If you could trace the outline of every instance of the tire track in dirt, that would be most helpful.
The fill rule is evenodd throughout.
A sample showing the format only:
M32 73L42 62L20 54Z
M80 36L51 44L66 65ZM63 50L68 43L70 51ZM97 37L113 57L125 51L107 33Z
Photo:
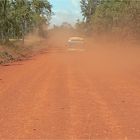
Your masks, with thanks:
M0 113L2 117L0 130L1 138L19 139L23 138L24 139L45 139L43 138L52 139L69 139L69 130L70 126L69 115L69 98L67 90L67 70L64 66L62 61L62 65L58 59L58 64L56 64L56 59L52 60L51 63L47 62L46 58L52 59L54 56L45 57L47 56L39 58L42 64L32 65L30 70L30 64L28 73L21 72L21 76L19 76L11 86L4 92L2 92L3 95L1 99L5 102L1 102ZM35 70L31 69L36 66ZM24 67L28 67L27 63ZM10 77L11 81L14 77ZM18 90L17 87L21 87ZM33 77L33 75L37 75ZM48 67L49 64L49 69ZM17 70L19 69L14 69ZM8 101L7 99L8 96Z
M101 94L99 88L101 88L103 83L98 82L101 79L97 79L95 76L94 82L88 74L84 72L85 69L80 70L78 66L75 65L75 68L72 69L70 66L69 71L69 91L71 95L72 93L71 101L72 107L71 105L72 116L71 114L73 125L73 139L108 139L112 140L116 139L120 139L122 140L126 138L124 133L121 129L121 125L119 121L117 119L115 115L109 106L106 102L101 96Z
M131 139L135 131L137 134L137 138L140 138L137 131L139 128L139 124L137 124L135 130L133 130L133 134L123 126L126 123L125 127L129 126L133 126L133 122L123 121L120 115L124 109L123 104L117 104L119 100L123 99L125 95L121 97L117 94L120 92L128 92L134 90L139 93L139 83L138 83L132 87L132 82L128 83L129 84L124 83L125 88L120 90L118 86L124 86L116 79L117 82L112 84L109 80L106 79L106 73L101 74L101 68L106 65L103 60L99 60L101 53L98 57L98 52L94 52L94 57L87 52L51 52L46 55L37 57L37 59L25 62L23 65L2 68L0 71L2 81L0 87L0 104L1 102L0 111L0 139L50 139L57 140L55 139L72 140L97 140L101 139L106 140L127 140L129 131L130 133ZM127 101L129 101L127 108L127 114L131 115L139 110L139 94L137 92L132 96L131 94L127 94ZM130 115L130 120L138 122L140 121L133 119L140 116L131 117ZM137 106L137 110L132 110L132 108ZM114 106L115 96L117 100ZM136 77L137 83L139 80ZM120 111L116 109L121 108ZM122 80L126 79L121 77ZM138 103L130 103L132 102L136 102ZM129 81L133 79L129 79Z
M29 115L32 111L34 107L34 104L31 104L37 95L40 88L41 83L39 85L37 81L43 80L40 82L44 83L43 78L47 71L44 71L44 73L38 73L38 72L44 63L44 62L39 65L31 65L28 67L28 71L23 71L21 67L19 70L17 66L15 70L17 70L19 74L15 79L13 75L10 76L11 83L12 82L11 86L6 88L6 83L3 84L3 87L5 87L5 91L1 91L1 103L2 103L0 108L1 114L0 112L1 119L2 117L0 124L1 122L1 128L2 137L5 136L3 137L7 136L9 138L15 138L15 134L16 134L16 138L20 137L23 133L24 134L26 135L25 131L24 131L28 124L28 119L30 119L30 115ZM18 122L19 124L16 123ZM22 129L22 133L21 131Z

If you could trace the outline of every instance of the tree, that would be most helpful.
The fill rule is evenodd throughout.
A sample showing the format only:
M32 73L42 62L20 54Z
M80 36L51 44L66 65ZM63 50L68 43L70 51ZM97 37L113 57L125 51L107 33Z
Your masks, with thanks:
M133 0L135 1L129 0L81 0L81 9L83 16L85 20L84 21L87 25L87 29L89 28L90 30L88 31L91 31L95 33L115 33L117 32L124 35L125 36L133 35L134 37L139 36L140 36L140 13L139 15L140 9L140 1L138 0Z
M7 35L9 31L10 26L11 26L8 15L9 10L10 6L10 4L8 0L1 0L0 3L0 18L1 16L0 25L0 31L1 31L0 35L1 39L6 40L8 40L8 35Z
M52 14L52 10L51 12L52 7L48 0L1 0L0 3L0 18L1 16L0 23L0 38L1 42L5 42L9 40L9 38L23 38L24 41L24 36L35 28L39 28L41 32L42 30L42 25L44 24L48 24L51 16Z
M82 14L84 18L84 19L87 23L90 22L92 15L95 13L97 5L99 4L100 0L82 0L80 1Z
M92 18L92 22L95 30L97 31L104 32L112 32L114 28L118 28L119 31L123 31L128 34L132 34L134 35L138 33L136 33L140 28L139 29L140 24L140 19L139 12L138 12L140 9L140 2L138 1L133 1L127 0L129 1L123 0L114 0L110 1L108 0L104 0L97 8L95 14Z
M92 33L92 28L91 23L92 25L91 20L92 22L92 16L95 14L97 6L99 5L100 1L101 0L82 0L80 1L81 11L84 18L83 19L83 24L81 21L81 25L83 26L81 26L86 34L90 34L91 31Z

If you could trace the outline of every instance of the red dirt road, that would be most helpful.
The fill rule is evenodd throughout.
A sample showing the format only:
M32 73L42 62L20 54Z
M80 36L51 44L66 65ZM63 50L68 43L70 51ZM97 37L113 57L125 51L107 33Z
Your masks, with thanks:
M9 140L25 139L54 140L140 140L140 60L139 51L135 50L122 51L118 49L109 51L95 49L83 51L57 51L53 50L37 56L28 61L14 63L9 66L1 66L0 69L0 139Z

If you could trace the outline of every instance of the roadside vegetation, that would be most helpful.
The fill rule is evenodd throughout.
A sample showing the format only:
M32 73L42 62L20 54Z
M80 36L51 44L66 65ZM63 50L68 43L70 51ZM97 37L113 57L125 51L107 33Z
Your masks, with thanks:
M84 18L83 21L78 21L76 25L80 32L81 31L89 35L93 34L94 35L110 35L116 37L114 38L119 37L119 39L125 39L132 38L136 40L138 40L138 39L140 35L140 1L138 0L82 0L80 1L81 5L81 8L82 14Z
M46 33L45 29L44 31L44 26L47 27L51 18L52 12L52 6L49 2L48 0L1 0L0 3L0 45L0 63L3 63L8 61L12 61L12 59L14 59L24 55L25 52L30 50L25 42L25 38L29 33L33 33L36 32L38 36L43 37L45 37ZM16 53L14 56L12 54Z

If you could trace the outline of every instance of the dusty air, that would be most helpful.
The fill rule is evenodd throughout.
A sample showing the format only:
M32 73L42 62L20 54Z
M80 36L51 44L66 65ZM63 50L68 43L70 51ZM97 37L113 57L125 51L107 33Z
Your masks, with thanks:
M4 140L61 140L140 140L140 45L140 0L1 0L0 3L0 139Z

